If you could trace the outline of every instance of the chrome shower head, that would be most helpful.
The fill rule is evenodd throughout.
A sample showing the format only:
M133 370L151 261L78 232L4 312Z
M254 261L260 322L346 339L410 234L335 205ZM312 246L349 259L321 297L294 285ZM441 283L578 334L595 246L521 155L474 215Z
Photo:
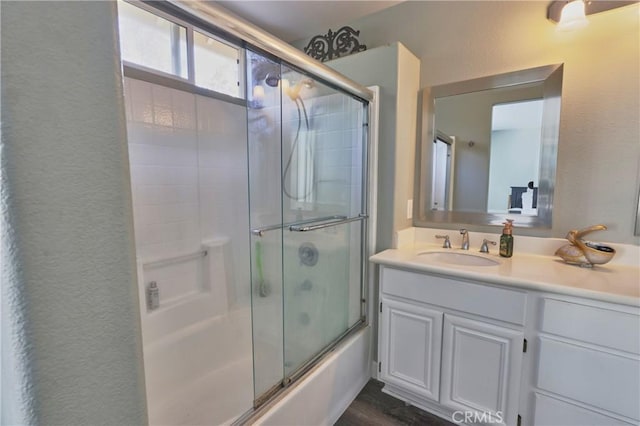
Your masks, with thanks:
M277 73L268 73L265 78L265 82L268 86L273 87L277 87L280 80L280 75Z

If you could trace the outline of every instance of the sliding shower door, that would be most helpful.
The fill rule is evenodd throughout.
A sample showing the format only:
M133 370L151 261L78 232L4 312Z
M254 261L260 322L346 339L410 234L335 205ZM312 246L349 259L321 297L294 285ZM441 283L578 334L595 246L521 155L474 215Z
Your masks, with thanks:
M361 319L361 286L364 209L363 173L364 157L363 140L364 106L360 101L283 66L283 79L289 80L289 89L284 91L282 98L282 209L285 224L294 224L285 227L283 233L283 250L284 374L287 379Z
M279 85L280 65L259 55L247 52L248 83L258 77L263 84L248 86L247 120L248 128L249 194L251 241L252 326L254 354L254 405L259 405L260 395L267 395L280 386L283 376L283 309L282 234L281 147L282 136L281 123L281 99Z
M286 66L249 51L247 58L249 93L248 123L250 194L250 213L252 233L252 291L255 393L257 405L262 401L260 397L285 385L334 342L362 320L362 292L366 213L365 207L366 145L366 104Z

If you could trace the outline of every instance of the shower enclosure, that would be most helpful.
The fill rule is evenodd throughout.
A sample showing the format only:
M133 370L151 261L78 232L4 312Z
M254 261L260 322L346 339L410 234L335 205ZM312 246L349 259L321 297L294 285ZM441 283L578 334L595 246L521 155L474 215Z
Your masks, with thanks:
M366 212L366 104L286 65L247 49L248 120L249 192L252 261L251 265L254 361L254 389L257 405L273 391L288 383L331 344L364 319L362 293Z
M184 43L186 55L182 60L188 68L205 48L210 56L236 54L230 63L237 63L245 86L236 97L198 88L198 71L177 67L193 84L177 83L129 59L132 46L123 46L125 97L147 395L150 424L227 424L252 411L301 376L345 336L365 323L364 284L366 280L367 206L368 101L341 88L330 79L324 79L247 43L232 44L211 27L204 28L148 5L139 10L127 3L120 6L121 39L127 35L126 17L138 35L147 24L147 31ZM230 44L213 50L221 42ZM141 12L157 15L153 19Z

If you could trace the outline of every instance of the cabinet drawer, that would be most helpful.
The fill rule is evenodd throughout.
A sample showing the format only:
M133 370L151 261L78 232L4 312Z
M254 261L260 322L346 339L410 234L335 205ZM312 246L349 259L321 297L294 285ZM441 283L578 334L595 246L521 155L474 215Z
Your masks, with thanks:
M638 403L640 399L640 360L636 357L628 357L583 347L568 343L540 337L540 353L537 384L540 388L592 406L640 421L640 409Z
M589 305L580 304L554 299L543 299L543 313L541 330L545 332L632 353L640 355L640 315Z
M602 414L540 394L535 394L535 403L534 426L555 426L559 425L568 426L627 426L631 423L624 422Z
M381 291L385 294L401 297L457 310L520 325L524 323L526 300L526 293L430 275L411 272L383 267L381 274Z

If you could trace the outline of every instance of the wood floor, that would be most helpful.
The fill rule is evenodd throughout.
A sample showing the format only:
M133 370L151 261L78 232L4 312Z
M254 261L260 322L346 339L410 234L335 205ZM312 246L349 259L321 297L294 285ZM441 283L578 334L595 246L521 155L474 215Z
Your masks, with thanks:
M335 426L393 426L397 425L428 426L455 426L455 424L445 420L412 406L407 406L404 402L382 392L383 384L377 380L371 379L335 424Z

